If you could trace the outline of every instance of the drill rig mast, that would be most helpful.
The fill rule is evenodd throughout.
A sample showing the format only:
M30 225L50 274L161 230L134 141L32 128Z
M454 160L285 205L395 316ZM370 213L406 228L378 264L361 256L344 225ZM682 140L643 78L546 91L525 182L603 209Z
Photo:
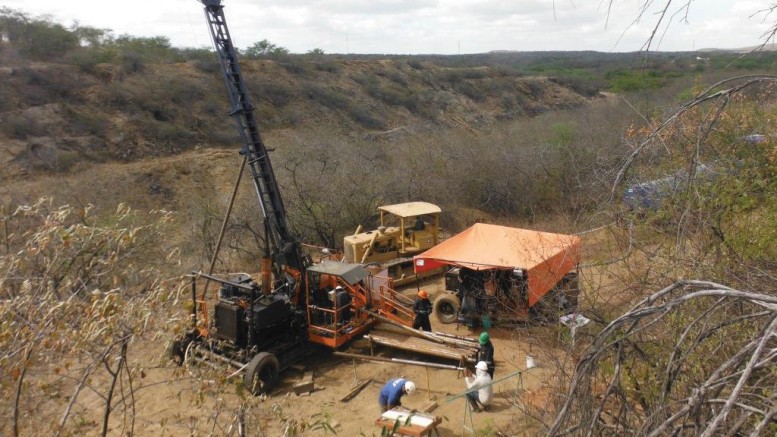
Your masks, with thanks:
M200 0L205 6L205 13L214 47L219 59L231 106L230 113L235 118L243 143L241 154L245 155L249 166L262 213L265 230L267 247L277 277L282 276L279 270L284 266L301 273L310 262L303 256L300 243L291 234L287 222L285 209L267 149L261 138L253 106L250 100L245 82L241 73L236 51L231 39L220 0Z

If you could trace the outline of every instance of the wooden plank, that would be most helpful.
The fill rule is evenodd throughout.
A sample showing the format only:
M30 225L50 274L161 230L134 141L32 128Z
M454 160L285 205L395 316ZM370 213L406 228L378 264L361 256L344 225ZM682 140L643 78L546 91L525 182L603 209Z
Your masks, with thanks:
M367 337L371 340L376 343L395 348L459 361L463 357L474 359L476 353L476 349L462 349L430 342L419 338L406 336L407 335L384 332L374 332Z
M315 390L313 378L313 372L306 372L303 377L301 381L294 385L293 390L296 395L299 395L305 393L310 393Z
M348 402L364 389L366 386L372 382L372 379L368 379L361 382L356 385L347 395L340 399L341 402Z
M432 334L438 337L447 339L445 343L441 343L453 347L458 347L464 349L472 349L476 350L479 348L478 339L448 335L444 335L440 333L435 332L430 334ZM373 332L377 330L383 332L400 333L407 335L412 333L393 325L382 323L373 327Z

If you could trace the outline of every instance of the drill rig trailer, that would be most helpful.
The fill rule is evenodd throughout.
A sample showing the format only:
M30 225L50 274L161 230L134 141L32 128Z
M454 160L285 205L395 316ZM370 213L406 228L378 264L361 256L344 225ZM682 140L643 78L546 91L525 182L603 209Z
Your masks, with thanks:
M192 330L172 345L172 355L180 364L190 359L222 361L244 371L244 385L254 394L267 393L277 382L280 372L309 355L317 348L338 349L356 337L367 333L378 320L373 314L407 326L412 324L412 312L400 303L389 278L373 276L362 265L325 260L307 267L299 293L284 285L267 292L247 274L238 274L226 279L202 273L192 274ZM198 294L197 282L203 278L221 284L218 296L209 298L204 290Z

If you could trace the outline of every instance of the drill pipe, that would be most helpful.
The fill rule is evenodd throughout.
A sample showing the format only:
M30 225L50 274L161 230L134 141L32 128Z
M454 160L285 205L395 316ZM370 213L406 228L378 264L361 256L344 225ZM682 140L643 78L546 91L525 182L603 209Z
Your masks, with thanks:
M427 367L452 370L463 371L465 368L452 365L448 365L418 361L393 358L386 358L363 355L338 352L333 352L334 355L339 356L370 361L390 362Z

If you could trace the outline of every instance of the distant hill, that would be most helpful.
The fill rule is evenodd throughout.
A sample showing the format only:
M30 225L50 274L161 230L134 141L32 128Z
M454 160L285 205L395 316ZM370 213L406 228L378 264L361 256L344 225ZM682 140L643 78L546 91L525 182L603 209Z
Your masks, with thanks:
M756 51L777 51L777 43L766 43L766 44L747 47L730 49L710 48L700 49L696 51L703 52L727 52L746 53Z

